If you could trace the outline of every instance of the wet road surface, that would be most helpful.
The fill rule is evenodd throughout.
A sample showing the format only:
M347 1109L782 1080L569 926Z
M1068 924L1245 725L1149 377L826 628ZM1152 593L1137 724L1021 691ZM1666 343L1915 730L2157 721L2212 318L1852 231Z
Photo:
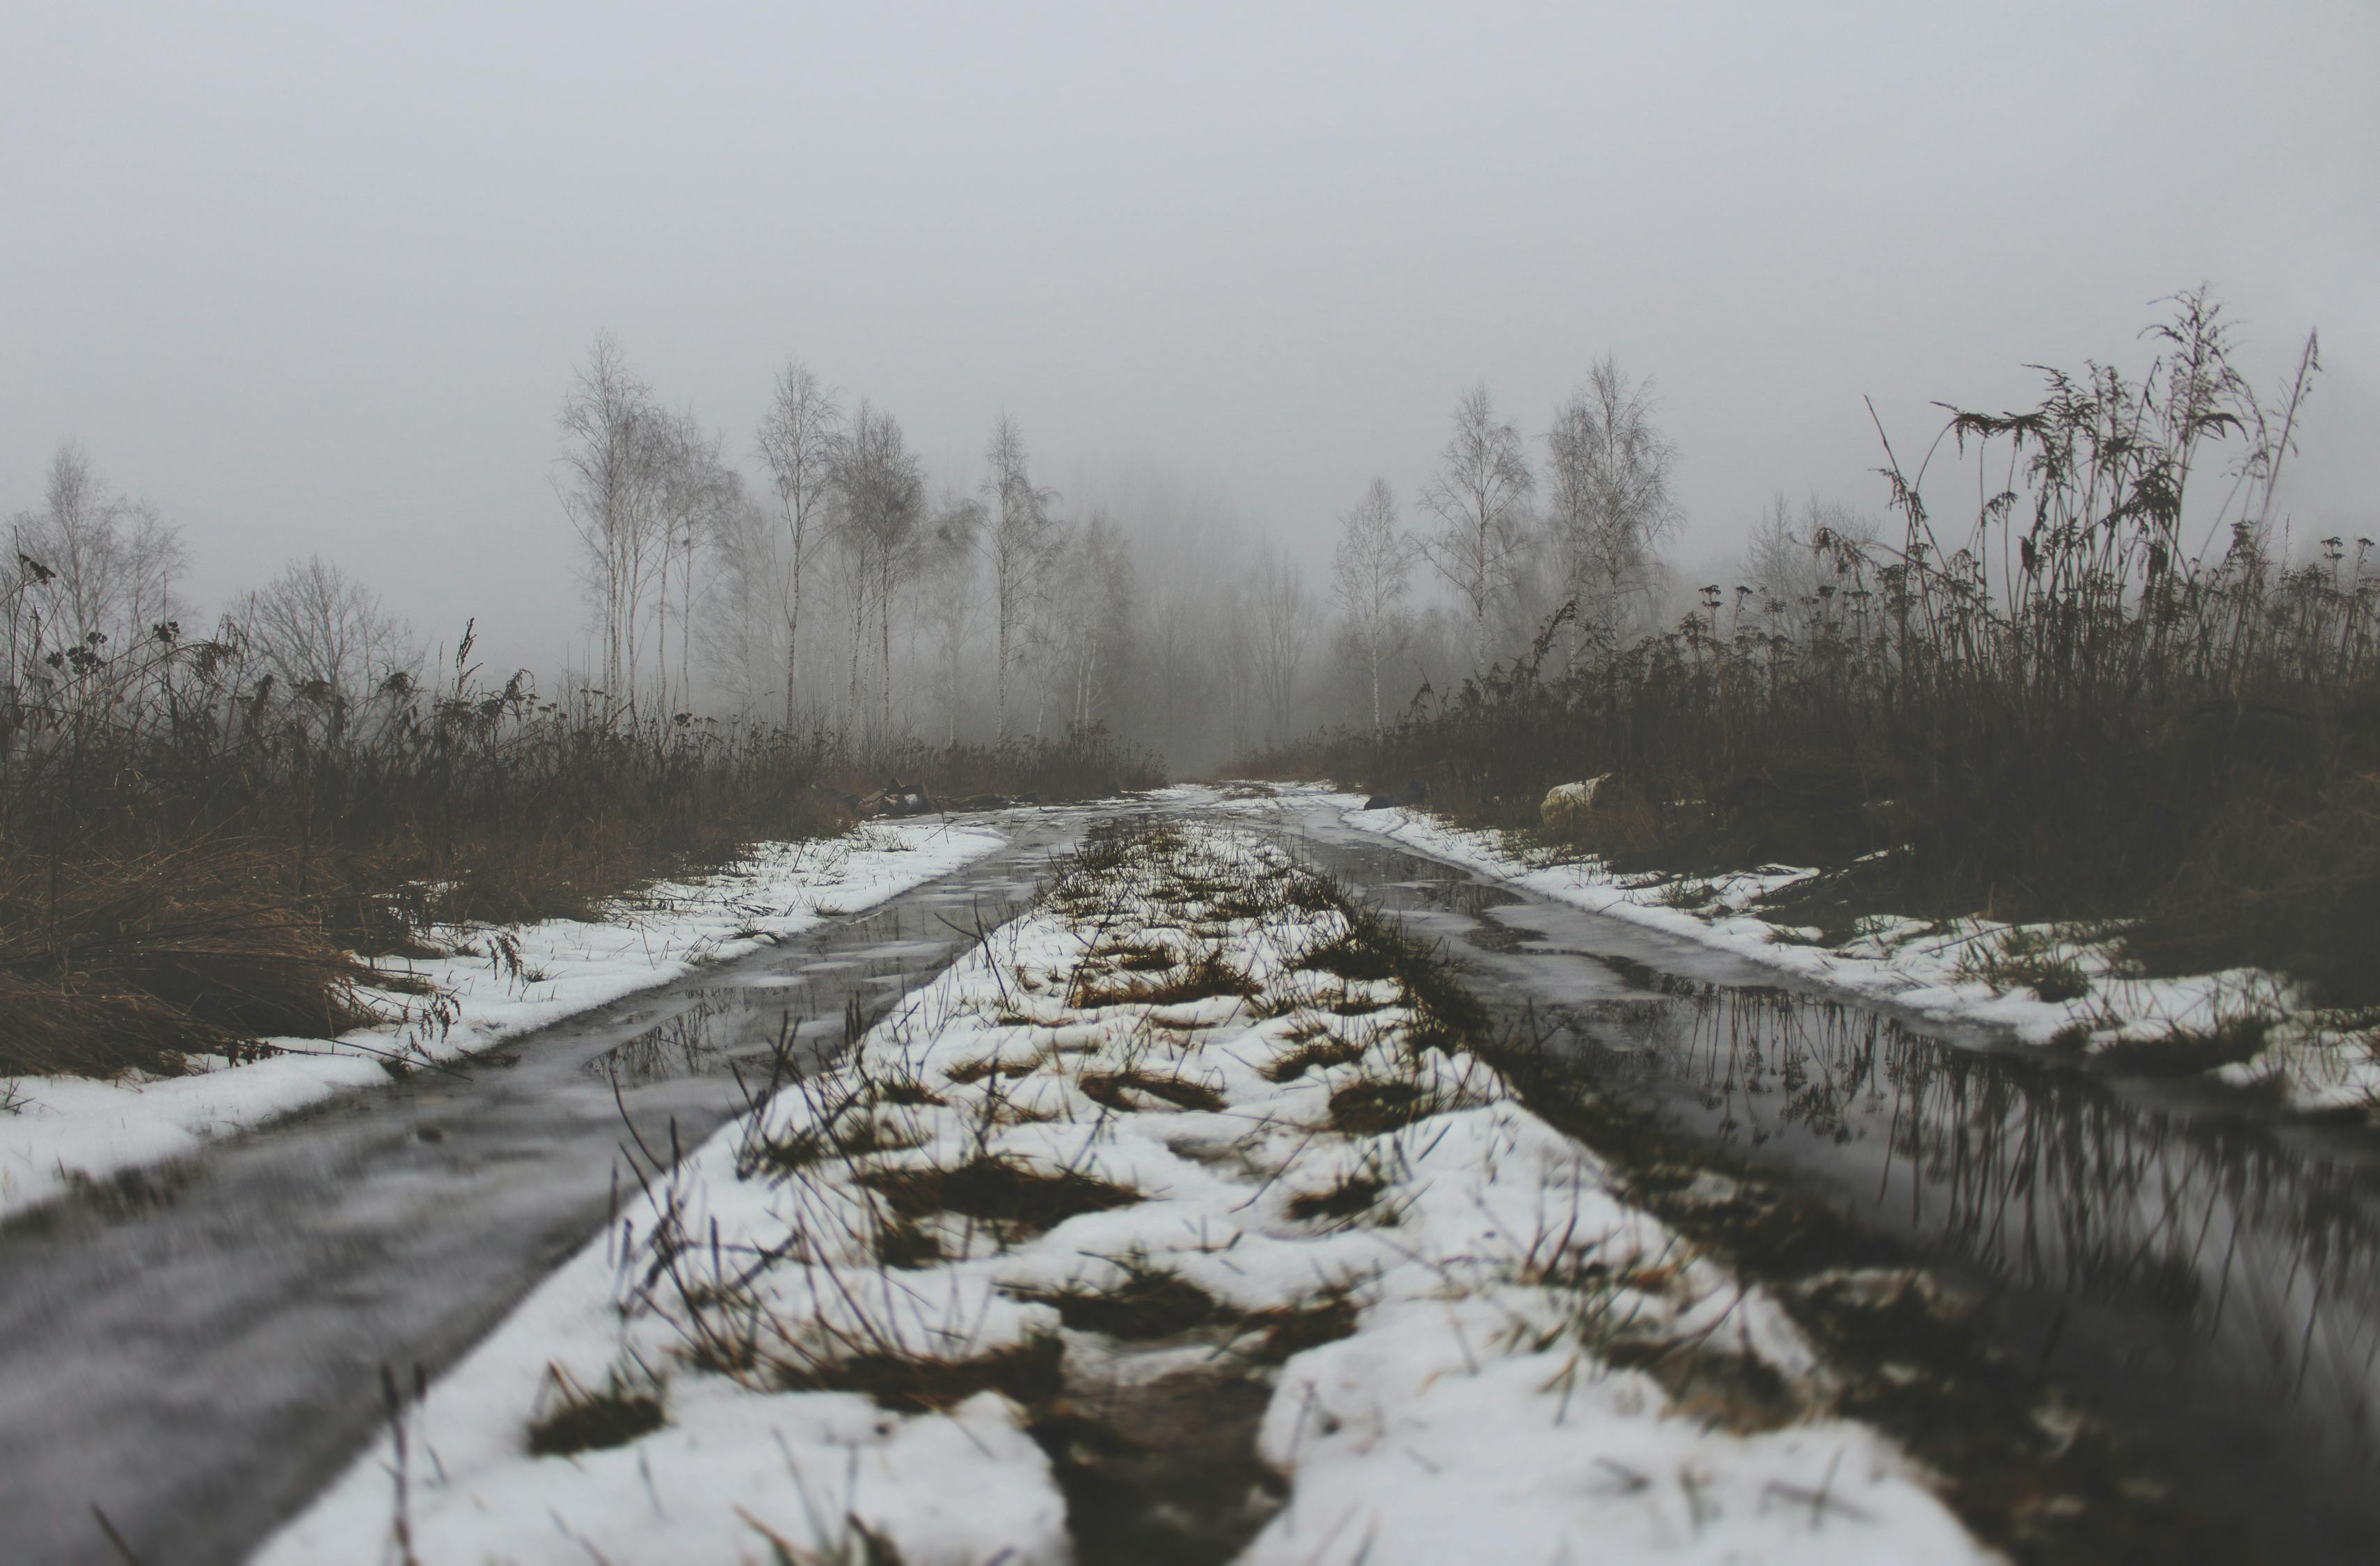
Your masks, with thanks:
M1826 991L1781 987L1779 973L1741 957L1536 898L1339 826L1332 811L1290 820L1300 851L1447 951L1505 1028L1527 1032L1582 1063L1587 1075L1681 1131L1712 1170L1788 1182L1864 1231L1888 1236L1987 1301L1989 1329L2012 1364L2049 1374L2152 1462L2143 1495L2179 1490L2193 1511L2258 1540L2257 1560L2380 1560L2380 1162L2369 1130L2293 1122L2239 1092L2111 1072L1980 1034L1957 1036Z
M44 1208L0 1231L0 1560L17 1566L123 1561L93 1513L98 1508L144 1566L210 1566L239 1560L374 1438L382 1419L381 1366L435 1374L460 1356L544 1275L601 1230L629 1122L648 1145L694 1147L745 1103L732 1068L764 1080L782 1027L813 1049L839 1045L849 1002L871 1017L941 968L966 944L965 931L1009 917L1084 818L1056 812L1007 821L1008 848L879 907L502 1045L455 1074L432 1074L340 1099L188 1161Z
M1320 810L1273 822L1306 856L1448 949L1505 1026L1528 1029L1694 1140L1714 1170L1787 1181L1989 1296L1992 1326L2017 1361L2050 1370L2155 1449L2158 1471L2216 1513L2254 1519L2266 1560L2380 1560L2380 1175L2369 1134L2288 1123L2242 1097L2107 1074L1801 988L1736 956L1533 898L1345 829ZM1021 905L1050 854L1095 815L1011 822L1018 839L1004 853L881 907L509 1044L462 1078L430 1076L345 1099L170 1171L62 1204L0 1232L0 1560L118 1562L91 1513L99 1506L147 1566L237 1561L379 1433L381 1366L438 1373L605 1221L627 1114L649 1145L694 1144L744 1103L730 1066L764 1075L771 1043L789 1020L814 1049L838 1044L848 1000L872 1016L949 962L972 929Z

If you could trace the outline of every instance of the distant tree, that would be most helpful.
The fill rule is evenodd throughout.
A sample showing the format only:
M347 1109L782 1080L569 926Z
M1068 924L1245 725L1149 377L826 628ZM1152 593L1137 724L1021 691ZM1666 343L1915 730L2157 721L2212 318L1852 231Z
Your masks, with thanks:
M896 419L862 400L838 449L835 474L841 535L854 567L856 585L852 681L856 698L867 609L874 607L879 639L880 734L891 734L891 621L894 597L925 558L925 486L922 469Z
M956 745L968 688L968 654L978 632L984 603L979 589L978 540L986 523L985 506L974 498L946 496L932 524L929 549L921 574L924 591L926 627L930 646L932 694L942 713L944 744Z
M1779 628L1798 633L1808 626L1817 606L1818 589L1836 580L1825 547L1830 539L1858 549L1875 544L1880 530L1877 521L1842 502L1811 495L1797 511L1781 492L1774 496L1755 528L1740 566L1741 581L1751 589L1755 608L1767 614Z
M723 459L724 437L706 431L690 413L662 420L659 427L661 471L657 487L658 522L661 531L659 591L656 598L657 646L662 706L665 712L692 705L691 653L695 611L697 556L712 548L744 505L742 480ZM676 577L679 668L674 698L668 667L671 581L674 569Z
M1122 532L1102 515L1098 515L1066 539L1054 563L1053 577L1063 589L1047 595L1045 663L1065 698L1069 724L1087 724L1099 717L1102 700L1121 672L1133 626L1136 585L1130 551Z
M376 594L317 554L293 563L273 581L237 600L230 617L244 631L268 669L288 688L351 705L358 704L393 674L418 679L423 652L407 623L385 608Z
M990 570L995 625L995 735L1004 739L1008 734L1009 680L1019 633L1026 622L1050 554L1057 529L1049 511L1056 492L1037 487L1031 479L1029 456L1016 422L1004 413L998 418L987 453L989 473L983 490L990 507L987 524L978 537Z
M1650 379L1633 385L1609 355L1592 367L1587 382L1557 412L1548 438L1549 518L1565 595L1580 605L1573 660L1592 638L1609 642L1649 625L1660 591L1657 546L1678 528L1681 513L1670 488L1678 452L1654 423Z
M162 523L153 505L107 492L80 446L68 441L55 454L47 472L42 511L18 514L8 527L18 578L9 596L11 686L52 655L72 648L85 658L134 642L176 613L174 587L187 558L175 530Z
M778 716L783 710L780 684L786 673L785 575L781 522L773 496L764 502L739 487L735 504L721 515L707 544L701 594L704 612L696 622L707 662L747 720Z
M797 359L789 359L778 376L771 406L760 427L758 441L777 500L784 536L782 572L784 673L784 726L790 734L795 721L800 617L805 577L822 535L832 495L836 450L842 430L842 415L835 394L822 386L816 375Z
M1517 428L1496 419L1487 389L1483 384L1465 393L1457 403L1451 433L1434 475L1422 491L1422 502L1439 520L1436 533L1421 541L1425 556L1458 595L1470 618L1472 674L1483 674L1488 664L1490 612L1510 588L1514 565L1524 551L1528 520L1527 504L1534 483Z
M633 711L638 631L643 596L663 540L657 497L665 444L663 424L648 387L632 373L615 338L599 334L565 401L560 419L564 439L558 492L580 540L587 581L603 644L606 710Z
M1358 504L1344 515L1335 557L1335 593L1368 686L1372 726L1377 730L1382 723L1380 680L1383 662L1391 653L1401 615L1401 606L1409 590L1415 545L1400 526L1396 500L1385 479L1376 478Z
M1278 744L1291 734L1299 676L1313 634L1312 604L1302 572L1269 542L1259 552L1252 584L1255 637L1254 662L1266 715L1266 738Z

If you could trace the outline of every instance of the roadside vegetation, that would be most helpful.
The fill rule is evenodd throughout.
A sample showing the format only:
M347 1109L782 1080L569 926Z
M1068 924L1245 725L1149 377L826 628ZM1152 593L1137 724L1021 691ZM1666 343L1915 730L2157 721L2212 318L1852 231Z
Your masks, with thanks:
M1331 732L1257 756L1255 775L1333 777L1471 825L1520 829L1553 847L1600 856L1615 869L1712 874L1780 862L1830 872L1797 885L1779 918L1844 938L1861 913L2123 922L2122 951L2137 972L2179 973L2250 964L2289 971L2337 1005L2380 1001L2380 566L2372 538L2290 540L2277 497L2318 365L2311 337L2277 391L2261 395L2236 366L2233 333L2202 290L2145 334L2155 358L2136 374L2107 364L2048 372L2039 405L2006 414L1954 409L1926 452L1884 447L1883 478L1897 527L1878 530L1828 507L1776 516L1739 580L1707 583L1674 625L1633 634L1609 611L1615 593L1571 591L1516 654L1376 729ZM1641 581L1668 514L1656 504L1607 528L1608 583ZM1658 502L1660 460L1605 462ZM2052 965L2019 976L2044 994L2072 982ZM1588 779L1593 800L1555 807L1550 790ZM1956 484L1975 498L1956 509L1936 498Z
M202 637L162 619L137 632L140 574L128 565L99 609L78 615L69 576L27 552L22 530L17 577L0 601L12 635L0 705L0 1001L11 1021L0 1041L0 1074L176 1073L193 1051L238 1059L264 1037L332 1035L367 1020L356 989L387 982L371 959L420 953L438 926L593 917L604 901L652 878L722 866L758 840L791 841L842 830L889 775L941 796L1077 797L1156 780L1153 767L1094 732L976 747L856 745L831 734L619 710L588 690L547 700L524 672L495 681L474 662L469 631L436 671L362 633L346 656L329 656L267 613L222 622ZM62 541L140 564L127 532L103 517ZM368 604L320 607L303 629L370 633Z

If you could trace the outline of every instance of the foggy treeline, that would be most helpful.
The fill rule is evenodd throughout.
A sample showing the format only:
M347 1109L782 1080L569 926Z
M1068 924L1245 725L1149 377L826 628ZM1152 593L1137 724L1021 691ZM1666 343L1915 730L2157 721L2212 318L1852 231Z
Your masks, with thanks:
M909 443L897 414L789 358L752 430L725 431L670 404L606 334L572 371L559 411L553 475L562 522L574 533L588 622L552 693L582 715L642 722L725 722L833 741L845 754L880 753L886 744L1054 739L1092 725L1184 771L1200 771L1323 726L1378 729L1524 649L1558 605L1574 603L1558 650L1571 663L1658 630L1688 604L1664 550L1680 533L1676 447L1660 428L1652 385L1606 358L1540 422L1526 425L1477 385L1454 399L1441 449L1414 454L1418 485L1352 474L1329 556L1283 547L1190 477L1125 470L1068 492L1051 484L1027 430L995 413L966 471L934 471ZM18 579L8 599L10 687L69 682L77 671L191 632L287 691L311 691L348 714L420 685L430 643L335 562L310 556L202 617L181 591L186 546L152 504L112 492L74 443L55 457L42 501L12 518ZM1766 598L1788 605L1807 596L1811 537L1873 530L1840 504L1779 500L1736 572ZM1315 540L1324 519L1298 518L1288 534Z
M579 676L602 700L637 712L720 716L844 736L862 751L893 737L944 743L1055 736L1094 723L1184 768L1199 769L1325 724L1374 728L1522 649L1556 605L1575 601L1564 656L1622 643L1667 623L1678 588L1661 552L1682 521L1672 490L1677 450L1659 429L1651 387L1606 358L1536 431L1505 415L1484 385L1461 394L1426 481L1403 494L1385 478L1353 477L1329 563L1310 563L1235 520L1227 504L1181 480L1146 475L1070 494L1050 485L1028 433L1004 413L992 418L971 471L934 473L907 442L896 415L794 358L778 373L763 419L741 439L670 407L606 335L578 367L563 408L559 490L576 532L591 624ZM1810 564L1795 541L1817 526L1859 528L1843 508L1777 506L1743 566L1766 590L1791 599Z

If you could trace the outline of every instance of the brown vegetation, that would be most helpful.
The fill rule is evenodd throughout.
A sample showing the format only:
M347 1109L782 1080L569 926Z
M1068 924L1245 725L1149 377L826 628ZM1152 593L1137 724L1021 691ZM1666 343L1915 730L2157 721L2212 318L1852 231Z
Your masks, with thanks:
M365 1020L354 989L379 982L370 956L426 954L439 924L594 916L601 901L655 877L722 866L757 841L802 839L847 827L853 795L832 785L897 770L941 790L1075 798L1158 779L1094 730L1056 741L881 755L738 724L614 712L593 692L544 701L524 674L493 686L480 681L467 632L446 682L431 689L399 672L366 691L283 683L258 664L237 626L197 641L163 624L140 647L18 661L14 685L0 686L0 997L14 1019L0 1045L0 1074L175 1072L189 1050L237 1054L259 1037L334 1033Z
M1791 603L1715 583L1674 630L1629 644L1584 637L1575 657L1552 657L1578 605L1559 612L1529 652L1378 735L1330 734L1257 759L1257 774L1339 776L1481 825L1539 828L1538 805L1556 784L1612 774L1560 839L1621 866L1694 870L1783 861L1840 871L1822 894L1921 915L1985 909L2016 917L2149 917L2129 945L2155 969L2253 961L2289 968L2345 1001L2380 995L2380 577L2371 539L2322 540L2318 559L2293 567L2281 557L2274 495L2316 363L2310 339L2295 377L2268 403L2232 367L2230 336L2215 305L2194 293L2151 334L2161 357L2141 380L2095 363L2075 376L2053 371L2039 407L2006 415L1955 411L1931 455L1975 460L1982 499L1969 522L1948 528L1888 445L1885 475L1903 528L1897 545L1869 542L1821 526L1804 541L1818 564L1814 590Z

